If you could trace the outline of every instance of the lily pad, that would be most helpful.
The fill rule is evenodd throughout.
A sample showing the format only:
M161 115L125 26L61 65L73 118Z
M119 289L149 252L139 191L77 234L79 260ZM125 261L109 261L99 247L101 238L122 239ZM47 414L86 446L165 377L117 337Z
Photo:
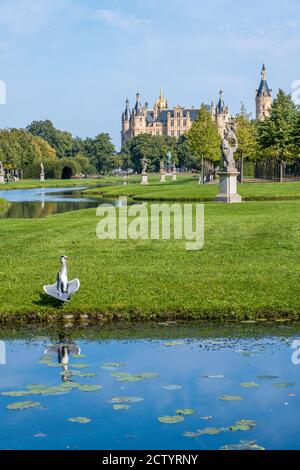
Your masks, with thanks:
M257 441L243 441L241 440L239 444L226 445L221 447L220 446L220 450L227 451L245 451L249 450L254 451L262 451L266 449L261 446L260 446L255 442Z
M98 391L104 388L100 385L93 385L87 384L85 385L80 385L78 388L78 390L86 392L88 392Z
M87 356L83 354L72 354L73 359L74 358L78 358L78 359L82 358L86 358Z
M255 383L257 382L251 381L253 382L244 382L240 384L242 387L247 388L255 388L259 387L259 384Z
M187 431L183 433L183 437L194 438L196 438L200 436L200 433L198 432L191 432Z
M35 408L40 406L40 403L31 401L24 401L22 402L17 402L7 405L7 409L12 410L22 410L31 408Z
M161 386L162 389L167 390L174 391L181 390L182 388L182 386L175 384L168 384L170 385L165 385Z
M230 426L229 430L235 432L238 431L246 431L254 429L256 426L256 421L250 420L239 420L241 421L237 421L234 425Z
M74 370L70 370L66 373L65 371L61 371L60 374L60 375L65 376L72 377L72 376L84 378L96 377L97 375L96 373L88 372L82 372Z
M114 397L111 399L111 403L136 403L144 401L144 399L139 397L127 396L116 396L118 397Z
M273 386L279 388L288 388L293 386L296 384L293 382L276 382L272 383Z
M201 430L197 430L199 433L199 435L215 435L219 434L225 430L224 428L208 427Z
M180 415L193 415L197 412L193 409L187 408L185 409L176 409L176 413Z
M182 416L178 416L178 415L176 416L164 416L158 417L158 419L161 423L168 424L175 424L184 421L184 417Z
M83 363L76 363L72 365L73 368L80 369L89 368L90 366L89 364Z
M70 391L70 387L64 387L64 383L59 386L57 386L49 387L45 385L41 385L33 384L35 385L30 385L25 388L29 388L29 394L32 395L45 395L43 396L49 395L47 396L54 395L58 395L67 393Z
M110 375L113 377L115 377L118 382L126 382L130 383L131 382L135 382L142 381L143 379L142 377L135 375L127 373L123 373L115 372Z
M103 369L109 370L113 370L117 368L126 366L127 364L123 362L113 362L109 363L105 363L100 367Z
M91 422L91 419L84 417L73 417L75 418L70 418L67 420L73 423L86 424Z
M126 410L130 408L130 406L129 405L121 404L114 404L113 407L113 409L118 410Z
M226 401L242 401L243 399L242 397L233 395L223 395L219 397L219 400Z
M8 392L3 392L2 391L1 396L16 397L22 397L30 395L30 391L6 391Z
M140 373L135 376L140 377L143 379L147 379L160 377L159 376L160 374L159 373L151 372L148 372L144 373Z

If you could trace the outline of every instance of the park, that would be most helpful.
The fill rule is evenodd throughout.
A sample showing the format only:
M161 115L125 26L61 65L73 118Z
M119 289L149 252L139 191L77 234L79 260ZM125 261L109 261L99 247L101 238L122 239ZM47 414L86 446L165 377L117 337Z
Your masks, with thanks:
M286 0L284 6L266 2L183 1L57 0L2 0L0 18L0 314L0 438L1 464L39 462L39 454L26 451L50 451L60 464L111 465L204 464L206 454L211 466L215 451L244 451L299 450L300 281L300 82L298 78L299 48L299 1ZM232 452L219 454L223 463ZM49 457L42 453L42 465Z

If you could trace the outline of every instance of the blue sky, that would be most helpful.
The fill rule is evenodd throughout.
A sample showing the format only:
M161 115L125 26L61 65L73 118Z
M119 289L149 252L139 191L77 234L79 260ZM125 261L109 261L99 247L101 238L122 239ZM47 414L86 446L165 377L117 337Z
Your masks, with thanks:
M0 79L7 83L7 104L0 107L0 127L23 127L34 119L51 119L56 126L83 137L95 135L99 132L109 132L118 146L120 138L120 117L127 95L133 107L136 92L140 91L142 100L153 104L162 86L170 105L199 106L201 102L209 103L217 98L219 90L223 88L225 100L234 114L238 111L242 100L250 111L254 112L254 93L259 84L261 66L264 60L267 67L269 84L276 93L279 87L290 91L292 82L300 78L300 0L253 0L249 2L241 0L21 0L0 0Z

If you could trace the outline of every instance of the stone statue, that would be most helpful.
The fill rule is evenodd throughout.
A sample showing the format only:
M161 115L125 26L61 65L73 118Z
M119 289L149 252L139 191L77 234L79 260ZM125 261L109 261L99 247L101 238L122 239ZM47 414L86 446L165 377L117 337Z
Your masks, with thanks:
M45 181L45 179L44 166L42 162L41 163L40 167L41 165L40 180L41 181Z
M163 160L161 160L160 165L160 174L165 174L165 165Z
M174 174L176 174L176 166L174 162L171 167L173 175Z
M172 171L171 170L171 165L172 155L171 151L168 151L167 154L167 161L168 159L167 168L168 172Z
M146 174L147 172L148 161L146 157L143 157L141 161L142 169L142 174Z
M5 175L3 163L0 160L0 183L4 183L5 181Z
M229 172L232 171L236 171L235 161L234 159L234 155L238 148L238 143L237 138L235 134L235 128L234 124L230 124L227 128L226 133L222 141L221 147L222 153L222 160L225 171Z

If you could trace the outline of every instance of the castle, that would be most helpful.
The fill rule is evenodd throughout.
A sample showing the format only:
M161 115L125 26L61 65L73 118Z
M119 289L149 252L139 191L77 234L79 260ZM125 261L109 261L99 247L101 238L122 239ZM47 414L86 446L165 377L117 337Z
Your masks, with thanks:
M137 92L135 106L130 110L129 101L127 98L125 110L122 114L122 123L121 140L122 146L132 138L140 134L165 135L178 138L183 134L188 132L199 113L199 109L193 108L185 108L179 105L172 108L168 106L168 103L161 89L159 97L151 110L147 102L142 106L139 93ZM272 91L268 86L266 78L266 69L264 64L261 73L261 82L258 90L256 90L256 120L264 120L273 102ZM220 135L223 136L230 118L229 108L225 105L223 93L221 90L216 108L213 103L209 106L206 106L210 113L218 128Z

